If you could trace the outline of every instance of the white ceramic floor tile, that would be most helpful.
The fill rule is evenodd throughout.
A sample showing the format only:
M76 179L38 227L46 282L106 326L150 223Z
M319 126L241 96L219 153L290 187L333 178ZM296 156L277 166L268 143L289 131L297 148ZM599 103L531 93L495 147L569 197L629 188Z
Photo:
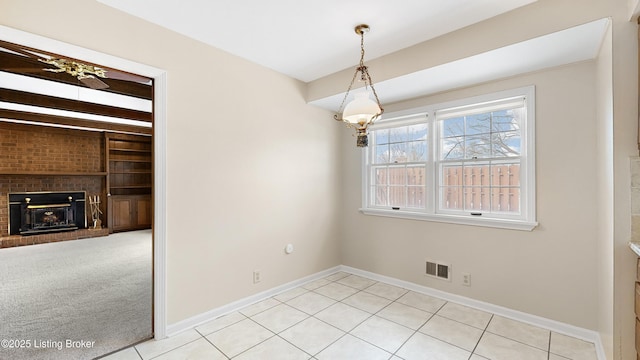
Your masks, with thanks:
M474 327L452 320L436 315L434 315L419 331L430 336L472 352L478 343L483 333L483 331Z
M341 301L344 303L373 314L381 310L392 302L392 301L375 295L364 292L359 292Z
M336 283L328 283L330 284L314 289L316 290L313 291L338 301L342 300L358 292L358 290L347 286Z
M150 359L164 353L201 338L201 335L194 329L192 329L164 339L156 341L157 340L150 340L142 343L135 346L138 352L144 360Z
M416 330L426 323L427 321L433 314L410 306L394 302L377 313L376 315L385 319L392 321L410 328Z
M193 360L227 360L227 358L204 338L200 339L170 351L158 357L154 358L154 360L182 360L186 359Z
M336 303L336 301L330 298L320 294L313 292L308 292L298 297L291 299L286 303L291 306L308 314L312 315Z
M237 355L275 335L250 319L247 319L220 330L209 335L206 338L227 356L232 357Z
M298 287L277 295L273 297L275 299L279 301L284 302L288 301L305 293L310 291L302 287Z
M549 356L549 360L571 360L571 359L558 355L550 353Z
M447 301L440 299L411 291L410 291L404 295L397 300L397 302L420 309L429 312L434 313L438 311Z
M308 290L313 290L320 287L324 286L332 282L329 281L324 279L319 279L312 282L302 285L302 287Z
M220 317L206 323L195 328L198 332L205 336L216 331L233 324L234 324L247 318L239 312L235 312Z
M552 332L551 335L550 352L559 355L572 359L589 360L597 360L595 345L589 342L568 336Z
M281 304L256 315L250 318L275 333L278 333L302 321L308 317L308 315L286 304Z
M485 331L474 353L492 360L511 360L515 359L522 360L548 360L548 352L539 349L519 342L486 332Z
M361 324L352 331L351 334L361 339L377 346L393 354L415 331L395 323L376 316L373 316Z
M491 319L492 314L486 312L450 302L447 302L436 314L438 315L484 330Z
M110 355L106 357L102 358L102 360L141 360L141 359L134 347L130 347L113 354Z
M315 318L311 317L296 325L280 333L281 337L308 353L314 355L318 353L329 345L337 340L345 334L344 332Z
M476 354L472 354L472 355L469 360L490 360L488 359L483 357Z
M310 359L310 355L295 347L278 336L275 336L242 353L233 359L236 360L265 360L269 359L288 360L306 360Z
M365 320L371 316L371 314L348 305L339 302L316 314L315 317L346 332L350 331Z
M546 351L549 349L549 345L550 331L548 330L524 323L499 316L494 315L487 328L487 331L514 340L533 346Z
M426 359L433 360L466 360L470 358L471 353L459 348L418 332L413 335L400 349L396 354L406 360L422 360ZM510 360L521 360L518 358L514 358Z
M321 352L315 357L319 360L387 360L392 354L348 334L347 334Z
M271 308L280 304L280 302L272 298L270 298L248 306L239 310L239 312L248 317L250 317L261 312Z
M343 272L338 272L323 278L329 281L336 281L341 279L350 275L349 273Z
M383 283L379 282L363 290L369 293L395 301L396 300L408 292L409 290Z
M376 281L355 275L350 275L337 281L338 283L355 288L361 290L366 288L376 283Z

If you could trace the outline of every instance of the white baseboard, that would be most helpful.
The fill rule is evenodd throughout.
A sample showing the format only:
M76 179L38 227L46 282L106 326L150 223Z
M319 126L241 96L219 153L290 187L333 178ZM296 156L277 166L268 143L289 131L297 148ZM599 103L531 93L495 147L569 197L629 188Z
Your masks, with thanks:
M526 323L558 333L584 340L595 344L599 360L606 360L604 349L598 332L515 310L454 294L449 293L424 286L371 272L343 265L340 265L297 280L259 293L181 321L167 326L167 335L172 336L183 331L188 330L221 316L238 310L244 307L269 298L281 293L340 271L364 277L427 295L432 296L511 319Z
M193 328L221 316L238 310L247 306L269 298L281 293L327 276L336 272L340 271L340 266L336 266L291 282L287 283L239 300L208 311L173 324L166 326L166 333L168 337Z
M604 349L598 332L586 329L538 316L507 308L458 295L449 293L413 283L343 265L341 265L339 270L349 273L400 287L423 294L432 296L494 314L507 318L550 330L554 332L584 340L595 344L598 357L597 359L606 360Z

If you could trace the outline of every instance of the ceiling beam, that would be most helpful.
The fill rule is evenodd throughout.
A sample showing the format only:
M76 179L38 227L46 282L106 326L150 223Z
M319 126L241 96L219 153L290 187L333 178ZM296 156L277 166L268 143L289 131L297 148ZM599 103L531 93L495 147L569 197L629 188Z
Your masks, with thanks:
M50 65L41 62L36 59L0 51L0 70L3 71L20 75L46 80L64 83L75 86L87 87L76 78L66 73L56 73L48 71L44 71L45 68L56 69ZM97 91L102 91L124 95L148 100L152 100L153 90L152 86L136 82L107 78L100 78L100 80L106 83L109 87Z
M92 103L49 96L8 89L0 88L0 101L19 104L41 107L78 112L140 121L152 123L153 119L152 113Z
M151 135L153 134L153 129L149 127L143 127L132 125L95 121L77 118L68 117L27 112L14 110L0 109L0 119L6 119L27 121L45 124L52 124L64 126L77 127L87 129L97 129L106 131L130 133L138 134Z

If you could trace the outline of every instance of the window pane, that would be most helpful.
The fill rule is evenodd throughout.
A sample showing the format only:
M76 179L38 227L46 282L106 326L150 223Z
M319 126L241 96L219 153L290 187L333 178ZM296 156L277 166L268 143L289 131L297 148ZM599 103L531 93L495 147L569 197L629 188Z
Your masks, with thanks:
M387 183L387 175L388 171L386 167L384 168L377 168L373 169L374 177L372 185L386 185Z
M517 108L508 110L494 111L492 114L492 132L516 131L520 131L520 127L521 121L524 115L524 108Z
M513 187L499 187L492 189L492 211L497 212L520 213L520 192L519 188Z
M466 130L465 134L468 135L483 134L490 133L491 129L491 116L488 112L484 114L480 114L472 115L466 117L466 124L465 128Z
M428 152L427 145L425 141L414 141L406 143L407 159L408 161L412 162L427 161Z
M393 163L403 163L407 161L407 144L405 143L394 143L390 145L391 154L390 155L390 162Z
M390 155L389 150L389 146L390 145L387 144L383 145L379 145L375 146L374 163L378 164L379 163L389 163Z
M446 138L441 140L441 159L446 160L464 159L464 137L454 137L452 138Z
M420 208L424 209L426 201L425 200L425 191L424 187L420 186L409 186L407 189L407 207Z
M463 169L464 175L464 186L490 186L490 167L488 163L483 165L465 165Z
M440 195L441 201L441 208L448 210L464 210L463 203L463 188L459 186L445 186L441 187L441 191Z
M425 122L424 124L420 124L412 125L407 127L408 135L408 140L410 141L414 141L419 140L426 141L427 137L427 125Z
M460 136L464 135L464 117L455 117L457 118L452 118L441 121L441 136L444 138L456 136Z
M383 129L381 130L377 130L373 131L375 144L380 145L389 143L389 130L387 129Z
M462 165L446 165L442 166L441 177L441 184L445 186L462 186L463 182L463 169Z
M388 177L390 186L391 185L406 185L406 169L403 167L389 167L388 169L389 177Z
M491 173L492 179L491 181L493 186L520 186L520 164L497 164L491 166Z
M389 206L394 207L405 207L406 203L406 187L402 186L389 186Z
M491 157L491 134L485 134L483 135L479 135L466 137L465 146L466 153L465 156L466 159L482 158L486 158Z
M424 167L409 167L406 169L407 179L407 185L419 185L424 186L426 183L426 171Z
M408 127L405 126L401 127L389 129L390 135L390 142L393 143L400 142L404 142L408 140L407 128Z
M493 157L505 157L520 156L521 148L521 142L520 133L515 131L510 131L508 132L504 132L494 133L492 136Z
M374 205L377 206L388 206L388 190L387 186L375 186L374 189Z
M491 191L489 187L479 187L475 186L473 187L465 187L464 192L465 210L472 211L490 211Z

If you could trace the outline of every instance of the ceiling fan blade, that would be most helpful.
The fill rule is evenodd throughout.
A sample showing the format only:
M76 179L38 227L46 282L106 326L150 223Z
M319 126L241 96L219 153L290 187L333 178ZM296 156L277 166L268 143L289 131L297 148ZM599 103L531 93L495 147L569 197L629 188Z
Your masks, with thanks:
M105 74L107 78L127 81L131 81L145 84L149 82L151 79L141 76L129 73L121 72L119 71L107 70Z
M41 68L1 68L0 66L0 71L3 71L17 73L35 73L43 71L43 69Z
M109 87L107 84L97 78L93 76L90 76L79 79L83 84L90 88L95 89L104 89Z

